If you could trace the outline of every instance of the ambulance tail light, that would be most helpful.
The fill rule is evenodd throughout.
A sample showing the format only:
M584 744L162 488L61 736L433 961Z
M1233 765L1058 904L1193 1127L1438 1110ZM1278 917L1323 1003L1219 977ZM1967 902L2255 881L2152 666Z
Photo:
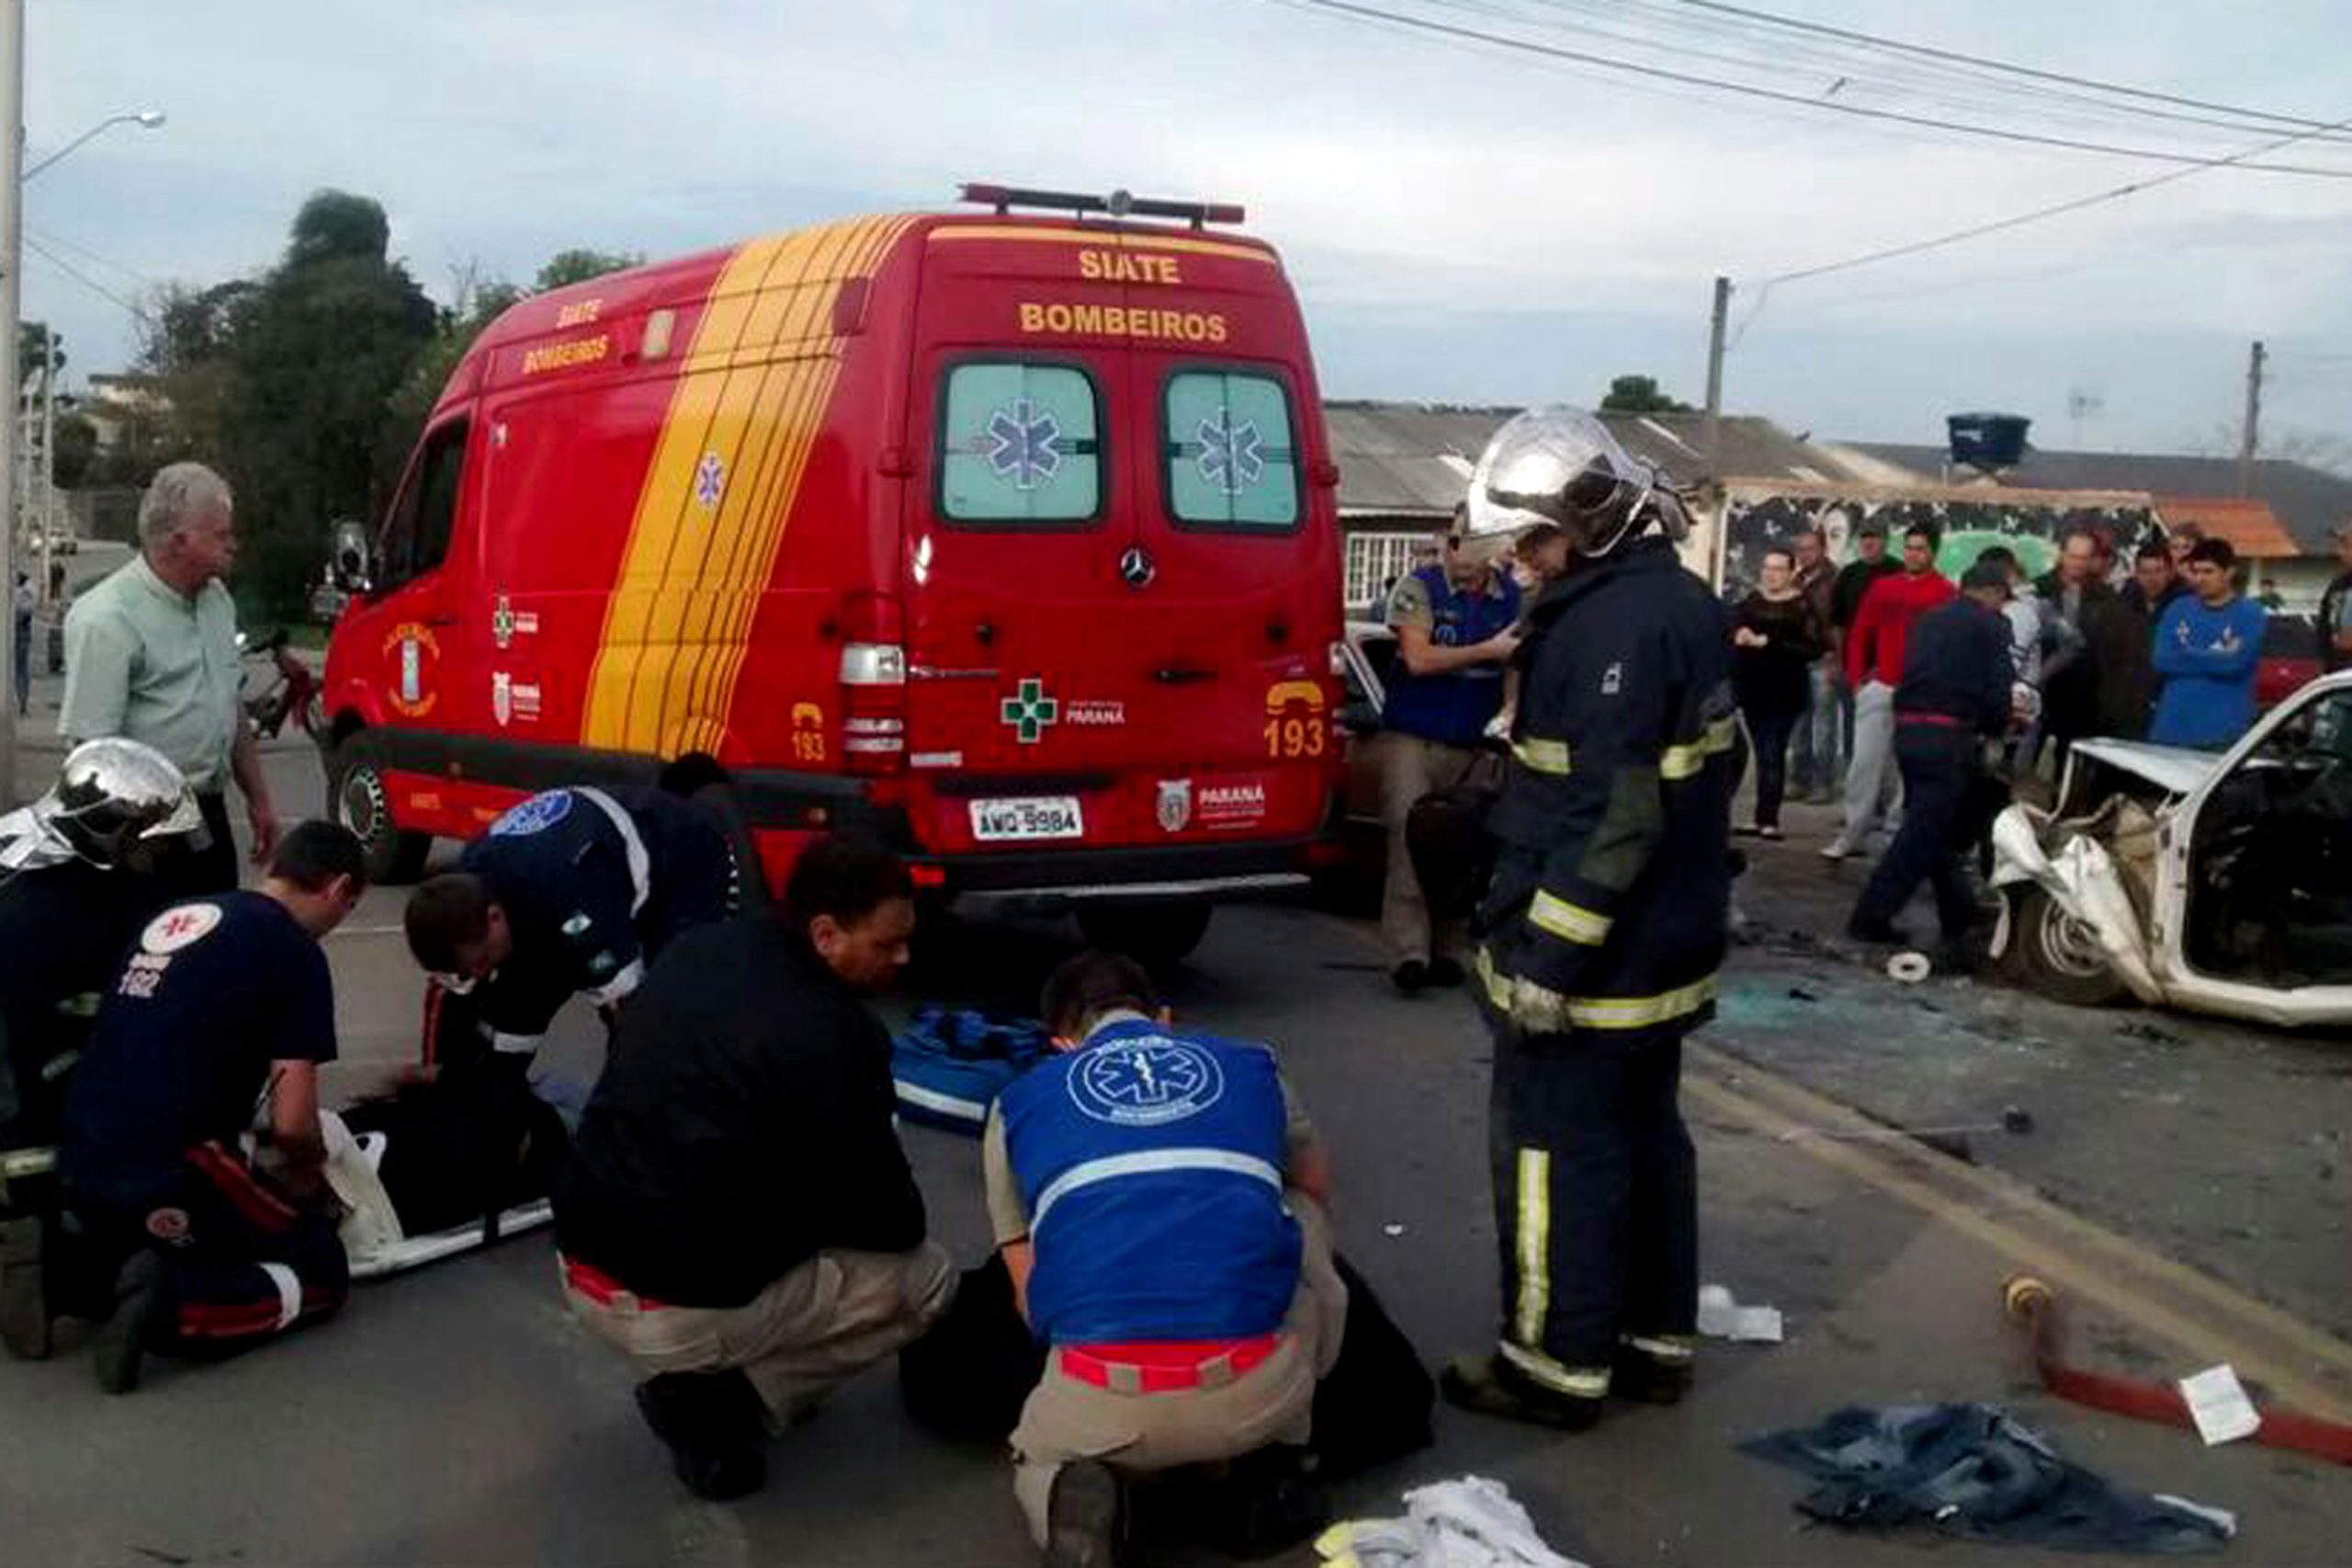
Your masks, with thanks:
M852 596L843 617L844 638L839 666L842 714L842 754L846 772L868 774L896 773L903 767L906 746L906 662L900 610L894 597L862 592Z

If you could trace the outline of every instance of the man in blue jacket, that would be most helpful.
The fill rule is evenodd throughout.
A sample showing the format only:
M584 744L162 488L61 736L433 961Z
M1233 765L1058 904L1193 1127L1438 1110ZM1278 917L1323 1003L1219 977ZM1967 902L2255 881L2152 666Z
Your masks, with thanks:
M1407 846L1407 821L1415 802L1459 783L1504 698L1504 669L1518 643L1512 628L1520 611L1520 592L1509 574L1463 548L1463 513L1458 508L1454 525L1442 539L1442 561L1418 569L1398 582L1388 602L1387 620L1397 639L1396 655L1388 671L1380 746L1383 818L1388 841L1381 921L1397 989L1410 996L1427 986L1458 986L1464 977L1460 963L1446 951L1448 931L1434 927Z
M1115 955L1091 952L1064 964L1046 983L1042 1009L1061 1054L1014 1082L999 1100L984 1134L983 1165L990 1222L1023 1312L1049 1355L1013 1437L1016 1493L1048 1565L1109 1564L1120 1509L1118 1476L1214 1461L1237 1460L1233 1546L1267 1551L1322 1522L1295 1461L1309 1437L1315 1386L1338 1358L1348 1295L1334 1268L1327 1219L1328 1162L1267 1046L1175 1029L1140 966Z
M2233 581L2235 553L2224 540L2200 538L2188 551L2184 570L2192 592L2166 609L2157 626L2153 653L2154 670L2163 682L2149 739L2157 744L2213 750L2226 749L2244 735L2256 717L2255 685L2267 617L2262 606L2238 594Z

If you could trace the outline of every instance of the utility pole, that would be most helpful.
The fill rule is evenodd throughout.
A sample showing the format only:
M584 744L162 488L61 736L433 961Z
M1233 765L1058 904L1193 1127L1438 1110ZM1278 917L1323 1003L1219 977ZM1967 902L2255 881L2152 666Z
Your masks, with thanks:
M1702 437L1702 445L1710 479L1721 479L1720 435L1724 363L1726 348L1726 329L1732 282L1726 276L1714 278Z
M18 344L22 243L21 205L24 0L0 0L0 382L10 400L7 419L0 421L0 589L8 594L12 624L9 637L0 638L0 809L13 808L17 799L17 731L14 688L15 643L13 623L17 541L15 446L18 436L17 401L21 395Z
M2264 344L2257 340L2252 343L2248 366L2245 412L2239 457L2238 495L2242 498L2251 496L2253 490L2254 466L2257 451L2262 383L2267 355Z

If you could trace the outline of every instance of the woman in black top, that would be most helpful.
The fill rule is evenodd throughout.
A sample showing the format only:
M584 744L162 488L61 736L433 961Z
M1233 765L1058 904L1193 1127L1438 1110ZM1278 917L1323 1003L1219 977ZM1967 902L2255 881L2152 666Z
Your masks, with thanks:
M1775 840L1781 837L1778 818L1785 786L1787 749L1794 725L1809 701L1808 669L1827 649L1828 637L1811 598L1796 586L1794 557L1789 549L1776 546L1766 552L1761 568L1761 585L1744 599L1735 612L1735 685L1756 759L1757 781L1754 825L1746 830Z

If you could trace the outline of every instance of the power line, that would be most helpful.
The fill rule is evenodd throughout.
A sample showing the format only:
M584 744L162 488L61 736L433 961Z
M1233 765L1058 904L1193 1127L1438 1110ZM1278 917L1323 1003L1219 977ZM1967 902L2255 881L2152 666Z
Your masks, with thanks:
M28 234L23 237L24 247L34 252L71 280L124 310L142 323L150 321L149 314L143 308L96 281Z
M2215 161L2185 153L2038 133L1872 107L1645 64L1381 8L1351 0L1296 0L1299 5L1356 20L1442 37L1481 42L1517 52L1573 62L1604 69L1843 115L2023 144L2200 167L2218 166ZM2247 170L2301 175L2333 179L2352 179L2352 170L2311 165L2224 162ZM2305 131L2287 140L2301 141L2314 133Z
M137 270L60 235L28 225L25 231L51 246L74 254L82 259L119 274L142 288L152 288L157 287L156 281Z
M1728 4L1722 0L1666 0L1687 8L1764 23L1771 27L1833 39L1945 62L1951 62L2048 83L2060 84L2145 101L2206 110L2317 131L2339 130L2342 125L2324 125L2315 119L2230 105L2102 81L1884 37Z
M1895 91L1969 109L1984 109L1983 94L2030 106L2027 111L2074 125L2128 124L2143 130L2149 119L2246 136L2266 135L2311 123L2265 111L2211 106L2232 118L2152 107L2136 99L2144 96L2162 100L2167 96L2021 67L1979 68L1972 63L1945 63L1934 50L1922 61L1898 42L1833 29L1819 42L1811 29L1793 32L1754 27L1730 17L1684 9L1685 0L1527 0L1552 11L1602 17L1613 24L1632 21L1747 50L1736 63L1782 70L1798 61L1836 77L1832 93L1850 85ZM1718 60L1726 57L1652 38L1633 39L1643 47ZM2044 79L2127 96L2136 101L2116 102L2063 85L2043 85ZM1623 39L1604 29L1564 21L1562 28ZM2183 99L2184 104L2204 107L2201 100ZM2169 135L2206 134L2166 130ZM1981 95L1963 99L1956 92Z
M2123 198L2215 169L2234 165L2327 131L2352 126L2352 116L2333 124L2315 126L2222 158L2214 159L2085 196L1927 239L1883 248L1838 261L1775 275L1763 280L1755 301L1732 336L1735 347L1763 307L1773 288L1917 254Z

